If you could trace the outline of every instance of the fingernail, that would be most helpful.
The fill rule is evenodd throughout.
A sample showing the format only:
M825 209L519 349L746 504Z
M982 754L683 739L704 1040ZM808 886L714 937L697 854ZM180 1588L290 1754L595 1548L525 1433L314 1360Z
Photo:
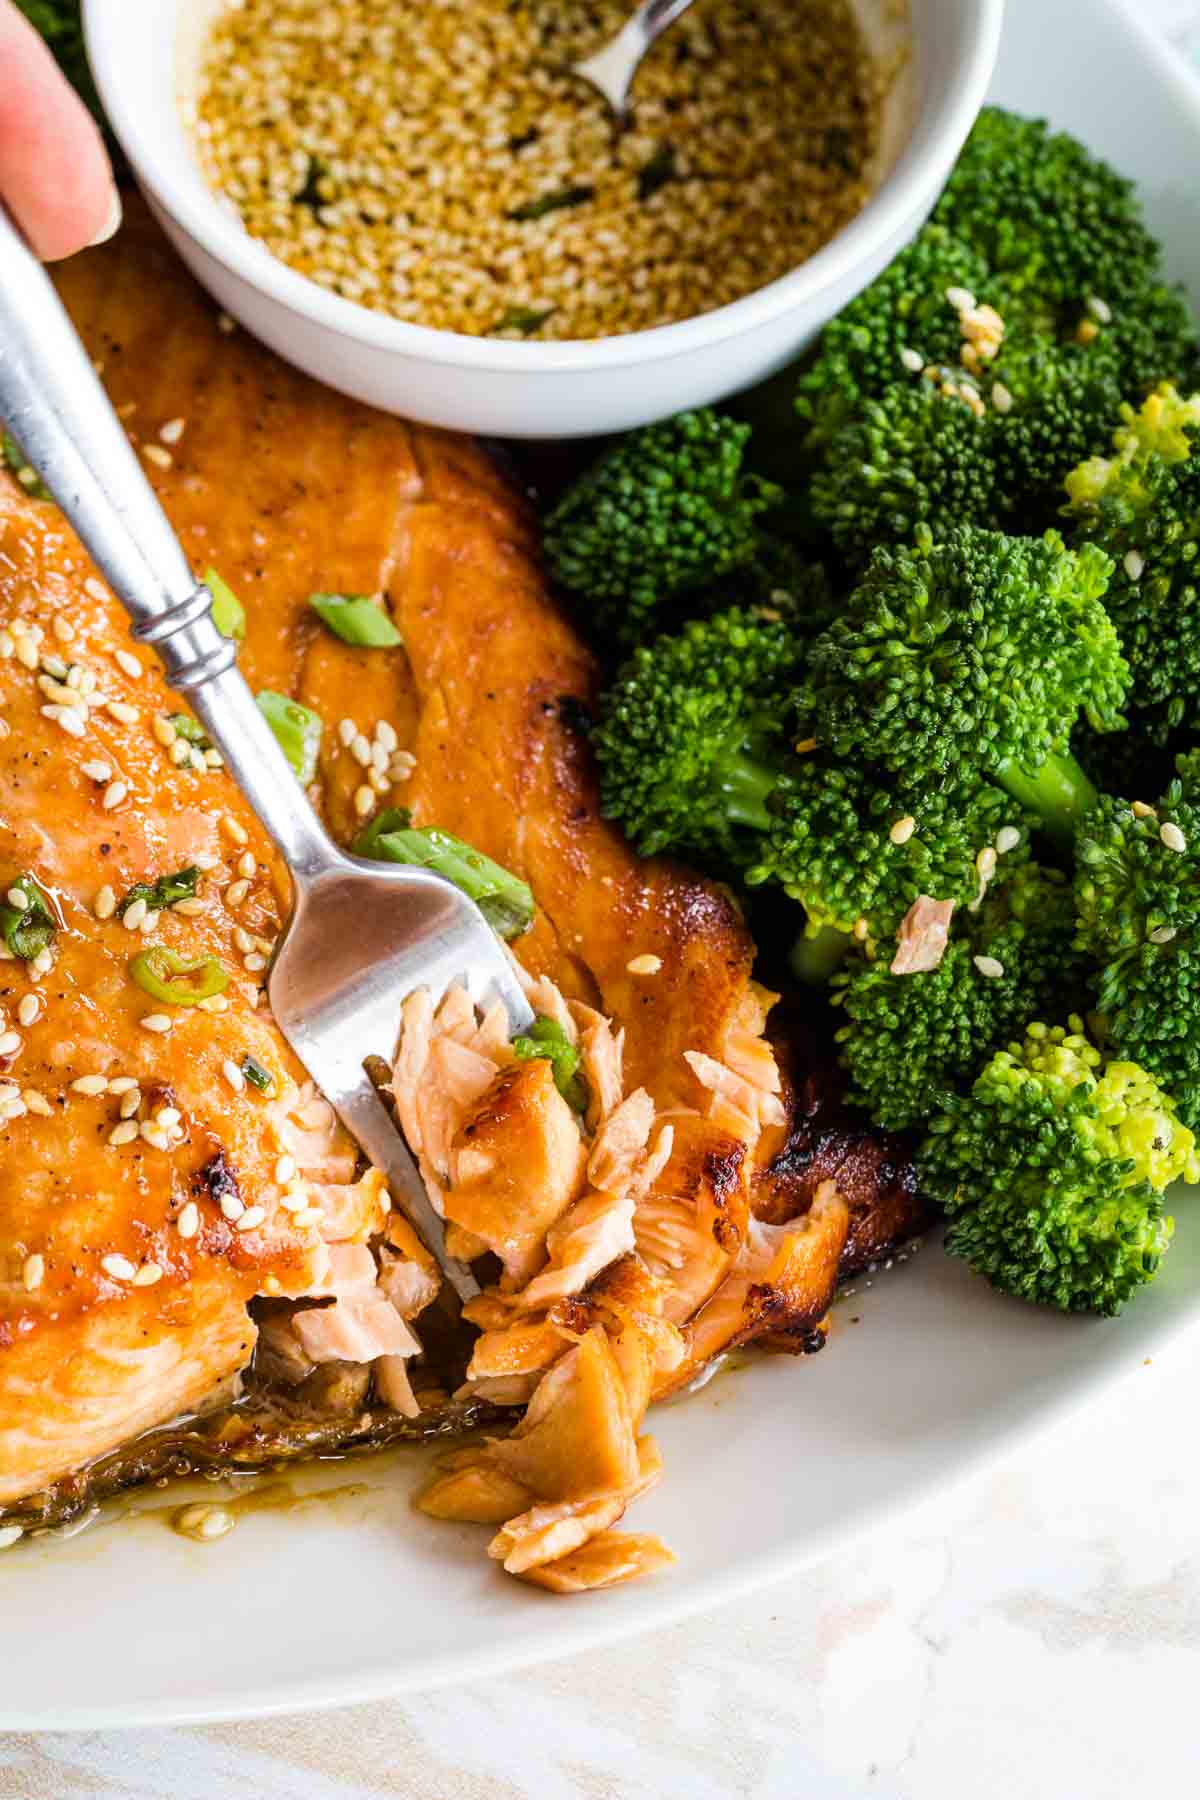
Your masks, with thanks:
M101 245L113 237L122 222L122 206L118 191L114 184L111 193L109 209L105 223L100 232L90 241L89 248Z

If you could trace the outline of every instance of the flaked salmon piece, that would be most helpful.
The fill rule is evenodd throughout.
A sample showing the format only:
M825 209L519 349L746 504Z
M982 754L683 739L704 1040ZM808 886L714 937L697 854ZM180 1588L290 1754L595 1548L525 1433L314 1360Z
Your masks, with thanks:
M422 1081L414 1100L419 1117L423 1164L428 1165L440 1181L445 1181L451 1170L451 1146L463 1123L487 1092L498 1072L495 1062L449 1036L439 1036L434 1033Z
M375 1288L366 1293L337 1298L332 1304L303 1309L294 1315L293 1328L304 1351L316 1364L331 1361L372 1362L383 1356L408 1356L419 1354L421 1346L409 1327L385 1296Z
M432 1036L450 1037L465 1045L470 1045L478 1029L476 1008L467 990L460 985L452 984L446 990L434 1016Z
M347 1184L353 1181L358 1152L329 1103L318 1093L312 1081L307 1081L269 1104L269 1114L276 1126L281 1146L294 1160L301 1175L315 1182L327 1184Z
M688 1050L683 1056L700 1083L711 1095L709 1117L720 1118L722 1108L728 1109L728 1116L735 1120L738 1134L755 1143L761 1125L783 1125L786 1115L777 1093L737 1073L726 1064L702 1052ZM774 1055L769 1059L774 1070Z
M376 1262L371 1250L364 1244L333 1244L328 1246L326 1266L320 1279L311 1286L306 1298L331 1298L369 1292L375 1287L378 1273Z
M545 1258L545 1233L565 1211L583 1184L586 1156L575 1115L557 1090L550 1062L538 1059L502 1069L457 1133L450 1150L451 1182L445 1194L446 1217L468 1230L501 1259L506 1287L521 1288Z
M557 1501L627 1490L637 1479L639 1465L629 1404L621 1374L604 1331L596 1326L543 1377L526 1414L510 1437L489 1445L494 1462L541 1500Z
M927 972L937 967L943 958L948 942L949 928L956 904L954 900L938 900L923 894L912 904L897 930L897 947L889 972L899 975Z
M476 1343L467 1372L467 1381L517 1374L543 1373L569 1348L569 1338L560 1327L547 1318L535 1319L519 1319L513 1323L483 1333Z
M403 1319L412 1320L436 1299L441 1287L440 1275L423 1261L418 1261L385 1246L381 1249L378 1285Z
M664 1316L669 1294L667 1286L650 1273L640 1256L631 1253L614 1262L594 1281L580 1301L554 1309L549 1318L565 1331L570 1314L576 1336L593 1323L603 1323L615 1347L624 1331L631 1328L651 1346L654 1372L663 1373L677 1366L683 1355L683 1342L679 1329Z
M578 1030L572 1011L557 984L547 976L526 979L526 994L535 1015L545 1017L560 1028L569 1042L574 1046L578 1041Z
M506 1522L488 1546L488 1555L503 1564L507 1573L518 1575L578 1549L598 1533L614 1525L624 1514L626 1502L621 1494L536 1506Z
M487 1458L485 1454L475 1449L446 1468L418 1493L414 1501L419 1510L432 1517L455 1522L501 1525L505 1520L528 1510L534 1502L533 1494Z
M809 1212L790 1224L769 1227L754 1219L749 1220L746 1238L733 1271L703 1307L682 1328L688 1353L678 1367L655 1386L655 1399L686 1385L712 1358L763 1333L816 1327L829 1307L836 1287L838 1264L849 1223L849 1211L834 1182L821 1184Z
M421 1159L425 1153L417 1096L422 1086L431 1046L434 1011L432 996L427 988L421 987L406 996L401 1006L401 1019L397 1053L393 1069L392 1090L402 1131L414 1155Z
M330 1244L364 1241L380 1231L389 1221L391 1202L386 1179L380 1170L367 1169L358 1180L337 1183L308 1182L305 1193L307 1207L320 1210L322 1220L319 1230L323 1239Z
M651 1191L638 1201L633 1222L637 1247L650 1272L662 1282L666 1292L665 1316L673 1324L680 1325L702 1306L729 1272L742 1242L749 1215L746 1141L735 1135L715 1134L710 1120L679 1115L673 1119L672 1156Z
M509 1023L507 1010L503 1003L498 1001L490 1007L479 1022L473 1036L468 1040L468 1046L478 1054L489 1059L498 1067L512 1060Z
M646 1148L656 1117L653 1100L645 1089L638 1089L623 1100L601 1125L592 1143L587 1164L588 1179L594 1187L613 1193L623 1193L629 1190Z
M735 1013L722 1045L722 1058L734 1073L762 1092L780 1096L782 1079L773 1048L764 1035L767 1019L779 996L752 980ZM783 1123L782 1104L779 1116L763 1123Z
M410 1418L418 1417L421 1409L413 1393L408 1367L409 1359L406 1355L389 1354L380 1357L373 1363L373 1376L376 1393L381 1402L403 1416Z
M618 1194L594 1190L574 1202L545 1238L549 1264L516 1297L521 1310L535 1311L580 1292L609 1265L635 1247L633 1224L635 1200L632 1192Z
M537 1371L526 1375L482 1377L473 1382L462 1384L454 1393L454 1399L470 1399L489 1402L502 1407L519 1407L526 1406L535 1393L540 1377Z
M560 1594L573 1594L610 1587L655 1573L676 1562L673 1554L656 1536L608 1530L597 1534L580 1548L553 1561L526 1569L519 1578Z
M615 1030L604 1014L580 1002L574 1002L570 1010L577 1024L582 1066L589 1093L587 1124L593 1134L620 1103L624 1089L623 1062L624 1032Z

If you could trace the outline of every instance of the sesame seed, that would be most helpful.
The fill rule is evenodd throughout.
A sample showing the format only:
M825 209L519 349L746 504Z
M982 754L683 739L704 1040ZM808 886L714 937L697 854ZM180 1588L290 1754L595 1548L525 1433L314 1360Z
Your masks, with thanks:
M166 1152L170 1147L170 1141L167 1132L152 1120L143 1120L138 1127L141 1138L153 1148L161 1152Z
M133 1278L133 1286L140 1288L153 1286L161 1280L164 1272L161 1266L156 1262L148 1261L137 1269Z
M183 435L186 425L185 418L177 417L166 422L160 427L159 436L162 441L169 445L177 444Z
M241 926L236 926L232 935L235 948L244 955L248 953L254 949L255 941L253 936Z
M977 955L972 958L975 967L982 976L991 979L1000 978L1004 972L1004 964L996 958L988 955Z
M75 628L71 621L61 614L55 614L52 619L52 629L56 638L64 644L70 644L75 640L76 634Z
M852 929L852 934L855 940L861 942L866 940L869 932L869 928L867 920L863 917L859 917L855 921L854 925Z
M177 1229L180 1237L186 1240L194 1238L199 1230L200 1216L197 1204L190 1201L183 1207L177 1222Z
M106 762L95 760L81 764L81 772L94 782L102 785L107 783L111 780L112 774L111 766Z
M158 910L147 910L142 918L138 929L142 935L151 935L157 927L161 916Z
M24 1536L24 1527L18 1523L9 1525L0 1525L0 1551L10 1548Z
M34 1253L27 1256L24 1262L22 1272L22 1279L24 1287L27 1292L32 1292L42 1285L45 1274L45 1260L41 1254Z
M1136 549L1130 549L1124 557L1122 565L1127 576L1133 581L1139 580L1144 570L1144 558Z
M1011 411L1014 403L1012 394L1003 383L998 381L993 384L990 397L993 408L1000 414L1006 414Z
M144 672L143 666L137 657L123 648L118 648L114 653L114 659L123 672L132 679L140 678Z
M100 1268L108 1275L115 1280L132 1281L136 1273L135 1265L125 1256L118 1254L108 1254L101 1258Z
M227 908L235 908L241 905L246 899L249 893L250 883L244 879L239 879L229 884L224 893L223 898Z
M662 969L662 958L652 953L644 953L633 958L626 965L627 972L636 976L647 976L656 974Z
M246 1232L256 1229L262 1225L266 1218L266 1209L260 1205L248 1208L237 1222L237 1231Z
M99 1074L90 1074L76 1079L70 1085L70 1091L89 1097L97 1096L108 1092L108 1081L106 1077Z
M1099 326L1093 318L1086 318L1080 321L1076 331L1076 340L1085 347L1094 342L1099 335Z
M244 1204L236 1194L225 1194L220 1201L220 1209L224 1218L229 1222L234 1223L242 1217L246 1209Z
M417 758L409 751L397 750L391 760L390 769L394 777L398 779L407 779L415 770L417 766Z
M912 815L905 815L893 823L889 832L890 841L895 845L903 845L910 840L916 829L916 821Z
M0 1057L12 1057L18 1054L22 1046L22 1040L17 1032L10 1030L0 1035Z
M15 644L15 655L17 660L30 671L37 670L39 659L36 645L29 637L24 637L17 640Z
M913 349L906 347L900 350L900 359L903 366L912 373L919 373L925 365L925 358L921 353Z
M105 885L96 894L93 904L93 911L97 919L103 921L111 918L115 912L117 903L115 892L111 886Z
M109 811L115 810L127 797L129 792L128 784L120 779L111 783L104 793L102 804L104 810Z
M187 760L194 772L201 774L206 773L208 767L205 753L198 746L188 745Z
M309 1200L307 1194L302 1191L284 1193L280 1200L280 1205L286 1211L292 1214L297 1214L309 1210Z
M112 1147L119 1148L136 1140L139 1135L139 1126L131 1119L122 1119L122 1121L113 1127L108 1136L107 1142Z
M156 1109L154 1116L155 1122L167 1129L172 1129L180 1124L182 1115L179 1109L170 1105L162 1105Z
M243 878L251 878L256 874L257 864L253 854L248 851L242 855L237 864L238 872Z
M136 1090L139 1084L136 1077L128 1076L121 1076L108 1079L107 1090L112 1096L119 1096Z
M287 1154L283 1154L277 1159L274 1169L274 1178L279 1184L284 1185L294 1178L297 1171L297 1166L294 1158Z
M373 766L367 771L367 779L373 791L378 795L386 794L391 783L388 776L380 768Z
M104 703L110 715L120 723L131 725L137 722L140 716L137 708L127 703L114 700L109 700Z
M343 718L338 724L337 733L340 744L345 748L349 748L358 734L357 727L351 718Z
M349 747L353 757L364 768L370 765L372 753L370 743L362 733L358 733Z
M1111 322L1113 317L1111 308L1102 298L1093 295L1088 297L1086 305L1093 318L1101 324L1107 324Z
M267 958L261 953L256 951L244 957L244 966L247 971L253 973L258 973L265 969L267 964Z
M1166 822L1161 825L1159 835L1163 845L1175 853L1183 853L1187 848L1187 839L1182 830L1175 824L1171 822Z
M236 1522L234 1515L224 1508L210 1505L197 1504L182 1509L175 1519L176 1528L186 1536L205 1541L211 1541L221 1538L233 1530Z
M220 751L213 747L209 747L202 752L207 770L217 770L224 767L224 759Z
M197 1003L197 1010L213 1013L223 1013L227 1011L229 1004L227 996L222 994L212 996Z
M123 913L122 921L127 930L133 932L138 931L149 910L147 901L142 897L138 897L130 903Z
M997 864L997 853L994 847L986 844L977 854L975 861L976 870L982 878L989 879L994 874Z
M85 579L84 586L85 592L94 599L100 602L107 602L109 596L107 588L96 576L89 576Z
M152 722L152 731L157 741L165 747L170 748L177 740L176 728L166 716L158 714Z
M1131 811L1136 818L1156 817L1156 808L1142 801L1136 801L1131 804Z
M135 1088L121 1096L118 1112L120 1119L124 1121L134 1118L139 1110L142 1103L142 1096L140 1090Z
M354 809L357 816L364 818L370 814L374 809L376 798L374 791L369 785L362 785L357 788L354 794L353 801Z
M976 307L976 298L967 288L960 286L952 286L945 289L945 297L948 303L958 312L973 312Z
M1148 934L1148 939L1152 944L1161 945L1171 942L1176 936L1178 928L1173 926L1165 925L1152 929Z
M36 1090L27 1089L22 1091L21 1097L28 1111L42 1117L54 1117L54 1110L50 1103Z
M222 1072L226 1081L233 1091L239 1093L245 1089L245 1078L238 1064L231 1059L226 1059L222 1064Z
M222 816L222 826L233 841L240 846L245 846L248 842L248 834L244 827L232 816L227 814Z
M165 1034L171 1031L173 1023L169 1016L161 1013L152 1013L141 1018L139 1022L142 1028L156 1034Z
M40 709L41 715L55 723L68 735L81 739L85 734L85 724L78 711L68 707L59 705L47 705Z
M998 854L1002 855L1007 854L1019 846L1021 839L1021 833L1018 828L1011 826L1004 826L997 832L995 840L995 847Z
M304 1228L321 1225L324 1221L324 1211L318 1207L309 1207L300 1211L293 1213L293 1223L300 1228Z
M47 947L39 951L30 964L31 971L37 975L44 975L50 972L54 962L54 958L51 950Z
M142 447L143 455L157 467L165 470L170 468L174 463L170 451L160 445L152 443L144 443Z
M204 915L207 910L206 902L198 896L193 896L176 901L171 905L171 910L186 917L192 918Z
M194 855L193 862L196 868L205 873L210 872L219 866L220 860L219 855L208 852L201 852Z
M17 886L12 886L6 893L6 900L9 906L21 912L25 911L29 903L29 898L25 890Z
M173 764L178 767L190 762L191 758L191 747L184 739L178 738L170 747L169 754Z
M31 1026L37 1019L41 1011L41 1000L38 994L28 994L23 996L18 1005L17 1012L18 1023L24 1027Z
M374 741L383 746L386 751L391 752L398 748L398 738L394 727L386 720L381 720L375 726Z
M223 335L232 335L237 329L235 321L226 312L222 311L218 315L218 328Z

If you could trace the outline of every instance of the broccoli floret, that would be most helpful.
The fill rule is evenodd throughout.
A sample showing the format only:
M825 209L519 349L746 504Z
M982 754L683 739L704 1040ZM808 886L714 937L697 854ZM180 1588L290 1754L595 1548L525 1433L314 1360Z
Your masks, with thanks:
M1134 186L1068 134L1052 132L1046 122L988 106L979 114L932 219L971 248L1013 293L1029 296L1039 307L1083 307L1090 297L1104 301L1106 310L1137 296L1160 265L1160 248L1145 226Z
M634 653L605 694L593 740L601 769L603 813L620 822L633 844L644 856L667 850L709 854L741 864L752 853L753 836L771 827L767 801L778 780L793 705L792 690L799 677L797 642L786 620L746 609L732 609L708 619L691 621L678 636L663 635Z
M810 935L826 927L853 934L870 949L893 937L909 909L922 894L969 905L981 892L980 854L1002 830L1015 824L1027 844L1022 813L999 788L986 783L931 782L902 796L888 775L868 763L836 760L818 750L792 758L780 774L769 802L770 822L757 847L759 857L742 872L749 886L774 880L805 907Z
M947 299L947 290L983 293L990 275L985 260L945 228L929 225L823 330L817 357L799 378L794 409L808 428L803 447L810 452L825 446L866 401L879 399L898 381L906 385L925 366L958 366L963 343L959 313Z
M756 520L782 497L778 488L741 468L750 427L704 408L631 433L565 492L545 520L544 548L551 569L559 581L590 605L592 619L601 634L628 648L642 639L653 616L679 596L708 588L725 574L751 562L758 546Z
M932 1121L918 1161L926 1191L952 1215L946 1245L1005 1293L1068 1310L1115 1314L1138 1287L1153 1279L1171 1237L1172 1221L1163 1213L1162 1192L1173 1179L1200 1176L1195 1140L1152 1075L1132 1061L1107 1061L1084 1034L1082 1020L1072 1016L1067 1029L1031 1024L1023 1040L991 1057L966 1096L952 1096Z
M851 596L845 614L813 643L808 672L815 735L841 760L870 758L889 769L900 786L913 790L942 775L993 779L1042 818L1048 829L1069 834L1095 793L1066 746L1080 711L1096 729L1120 729L1127 673L1115 632L1101 601L1112 566L1107 556L1090 545L1071 553L1053 531L1037 541L964 526L936 545L927 529L919 527L913 549L877 550L863 581Z
M1071 472L1066 481L1073 542L1099 545L1116 565L1106 602L1131 668L1130 712L1134 723L1151 741L1162 745L1189 716L1200 681L1200 457L1200 395L1185 399L1164 384L1136 412L1128 405L1122 409L1122 423L1113 440L1115 454L1091 459Z
M1169 1088L1186 1123L1200 1127L1200 794L1195 756L1180 758L1181 773L1155 807L1106 795L1081 826L1077 842L1076 900L1079 944L1101 964L1094 1002L1106 1040L1121 1055L1138 1061Z
M1072 1003L1084 983L1083 960L1073 948L1074 908L1069 880L1059 872L1025 864L992 888L981 908L956 911L952 938L940 963L930 971L893 975L885 962L855 959L833 982L833 999L844 1008L846 1022L836 1033L842 1062L850 1077L849 1095L884 1129L903 1129L924 1121L970 1081L988 1055L1005 1045L1030 1017L1052 1016Z

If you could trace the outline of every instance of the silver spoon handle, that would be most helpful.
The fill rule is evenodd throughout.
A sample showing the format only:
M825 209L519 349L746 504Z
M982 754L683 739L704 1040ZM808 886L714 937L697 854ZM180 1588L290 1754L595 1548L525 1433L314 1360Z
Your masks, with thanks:
M643 0L618 33L590 57L575 66L575 72L591 82L607 99L617 116L623 115L633 79L642 60L655 40L692 4L694 0Z
M76 531L133 621L134 635L157 650L171 686L184 690L247 800L282 851L299 882L338 858L236 665L236 645L219 633L211 617L211 595L196 579L49 277L0 205L0 416Z

